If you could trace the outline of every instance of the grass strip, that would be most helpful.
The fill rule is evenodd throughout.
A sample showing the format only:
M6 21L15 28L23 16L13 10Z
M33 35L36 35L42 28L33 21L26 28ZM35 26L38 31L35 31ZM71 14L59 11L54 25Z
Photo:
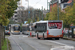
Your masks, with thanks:
M6 38L3 42L2 49L3 50L7 50L7 43Z

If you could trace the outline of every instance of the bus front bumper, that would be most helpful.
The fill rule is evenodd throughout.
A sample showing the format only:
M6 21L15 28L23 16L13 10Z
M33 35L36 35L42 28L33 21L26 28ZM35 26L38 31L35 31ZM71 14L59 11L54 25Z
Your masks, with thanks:
M14 32L11 34L18 35L21 33L19 32Z

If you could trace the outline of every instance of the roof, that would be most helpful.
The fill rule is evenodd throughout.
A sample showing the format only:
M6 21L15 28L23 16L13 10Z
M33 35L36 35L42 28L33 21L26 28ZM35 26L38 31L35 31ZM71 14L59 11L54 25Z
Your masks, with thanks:
M72 3L72 0L70 0L66 3Z
M52 3L52 0L50 1L50 5L58 2L58 0L54 0Z

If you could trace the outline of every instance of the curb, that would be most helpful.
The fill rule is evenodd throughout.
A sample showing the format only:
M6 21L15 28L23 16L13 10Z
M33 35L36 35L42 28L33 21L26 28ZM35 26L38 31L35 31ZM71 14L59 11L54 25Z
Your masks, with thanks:
M70 40L75 41L75 38L71 38L63 37L62 39Z
M7 40L7 50L11 50L11 46L9 46L9 42L8 41L10 39L5 39ZM10 45L11 45L11 44L10 43ZM10 48L9 49L9 47L10 47Z
M9 50L8 44L8 40L6 38L7 44L7 50Z

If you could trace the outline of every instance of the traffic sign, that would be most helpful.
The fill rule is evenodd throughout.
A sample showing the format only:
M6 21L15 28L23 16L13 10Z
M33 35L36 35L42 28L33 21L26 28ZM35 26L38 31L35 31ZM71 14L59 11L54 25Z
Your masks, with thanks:
M27 21L24 21L24 23L25 25Z
M31 11L27 12L30 13L30 12Z

